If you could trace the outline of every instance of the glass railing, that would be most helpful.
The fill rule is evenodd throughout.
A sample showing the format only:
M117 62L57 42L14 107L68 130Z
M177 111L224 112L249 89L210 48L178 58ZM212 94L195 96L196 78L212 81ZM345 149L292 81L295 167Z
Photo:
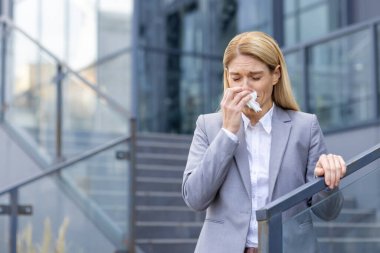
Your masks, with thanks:
M60 161L110 140L129 133L129 112L115 100L110 98L106 93L101 91L101 87L92 83L73 71L26 34L12 26L8 26L9 31L7 38L12 46L7 47L7 67L5 71L7 86L4 113L6 122L26 140L32 151L37 152L38 156L43 157L47 164ZM118 87L128 86L130 76L123 76L126 85L119 85ZM112 92L116 94L121 94L117 91Z
M2 104L3 126L10 130L31 156L42 162L46 172L0 192L0 203L13 210L14 216L0 216L0 231L4 231L0 240L0 252L11 252L26 253L33 252L38 249L44 252L81 252L124 252L128 246L133 248L133 226L129 221L134 214L129 211L133 210L133 188L134 150L133 145L135 122L128 111L99 87L74 71L32 38L8 20L1 20L7 28L7 36L3 38L7 42L6 53L1 56L7 60L6 68L0 74L6 81L5 99ZM13 207L24 203L33 207L33 215L18 216ZM11 192L16 195L9 197Z
M15 216L17 220L17 253L44 252L115 252L126 249L130 234L129 223L132 192L129 188L131 181L131 164L126 158L129 150L130 138L122 137L101 148L94 149L84 156L69 160L64 164L51 168L50 172L44 172L20 184L0 192L0 204L9 207L9 202L13 205L27 205L33 208L32 214ZM8 247L11 235L10 217L0 215L0 231L3 231L0 241L1 252L9 252ZM9 192L16 192L18 198L9 200Z
M111 97L121 105L123 105L127 110L131 110L131 106L130 99L125 98L132 98L131 90L131 86L129 80L132 80L132 67L131 63L132 54L130 48L123 48L125 49L117 50L104 58L100 59L93 64L87 67L77 70L79 74L92 83L96 83L98 88L103 92Z
M283 223L283 252L305 252L301 246L306 240L301 245L300 240L301 236L310 235L308 248L313 244L318 252L329 253L380 252L380 202L379 198L380 186L377 179L380 178L380 166L374 169L367 169L364 176L353 182L341 186L340 191L330 195L323 200L312 207L305 210ZM339 198L344 199L344 206L333 220L325 219L327 218L320 214L337 201ZM299 233L302 235L293 236Z
M5 206L9 206L9 194L3 194L0 198L0 213L3 215L0 215L0 252L9 252L10 232L11 227L10 226L10 218L6 215L7 213Z
M338 190L331 191L326 188L323 177L311 182L270 203L257 212L257 218L259 225L259 249L261 253L302 252L329 253L378 252L380 248L380 203L379 197L380 187L378 180L380 173L380 162L376 160L380 159L380 144L349 161L347 167L347 174L342 180ZM304 208L302 203L311 198L316 201L308 208Z

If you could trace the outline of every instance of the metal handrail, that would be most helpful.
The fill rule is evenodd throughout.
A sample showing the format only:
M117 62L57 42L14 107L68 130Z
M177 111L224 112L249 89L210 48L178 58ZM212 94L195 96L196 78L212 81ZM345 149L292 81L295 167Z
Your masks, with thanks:
M0 189L0 195L7 193L24 186L36 181L40 179L57 173L68 168L72 165L76 163L80 162L97 154L108 149L118 145L131 139L131 135L124 135L113 140L105 144L99 146L95 148L89 150L73 158L67 160L58 164L52 166L45 171L41 173L37 173L37 174L26 179L24 179L10 186Z
M314 181L306 184L296 189L268 204L256 212L257 222L258 220L260 229L259 237L259 241L262 242L261 248L263 253L272 252L282 252L282 230L280 229L282 225L282 213L290 208L303 201L310 198L317 193L327 188L323 176ZM345 178L367 165L380 158L380 144L373 147L349 160L347 163L347 171ZM264 233L266 237L264 239Z
M0 23L5 25L19 32L30 41L39 48L52 58L57 64L61 66L65 69L67 73L71 73L81 81L88 87L95 92L109 104L114 109L118 112L131 118L131 112L126 109L115 100L111 97L102 91L92 83L86 79L82 77L79 73L75 71L66 63L61 60L53 53L32 37L25 31L14 23L13 21L6 17L2 16L0 18Z
M81 68L76 70L79 73L83 72L92 68L106 63L121 56L132 52L132 50L131 46L128 46L115 51L107 55L106 56L96 60L93 62Z

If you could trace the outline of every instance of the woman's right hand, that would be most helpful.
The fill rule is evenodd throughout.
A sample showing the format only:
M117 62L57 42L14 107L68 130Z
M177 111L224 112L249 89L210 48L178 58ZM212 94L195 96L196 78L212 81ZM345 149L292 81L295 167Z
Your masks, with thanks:
M245 89L241 87L234 87L226 89L221 103L220 103L223 115L223 128L235 134L239 131L241 122L241 114L243 109L251 98L251 93L252 91Z

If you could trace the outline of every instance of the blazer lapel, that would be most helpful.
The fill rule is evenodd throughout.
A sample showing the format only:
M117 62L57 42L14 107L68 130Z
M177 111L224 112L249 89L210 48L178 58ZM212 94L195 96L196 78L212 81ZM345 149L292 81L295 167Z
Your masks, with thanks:
M250 172L248 156L249 154L247 148L243 120L241 123L240 129L237 135L239 140L239 144L235 153L234 158L243 183L249 198L251 198L251 185Z
M283 157L288 141L291 129L291 120L289 116L286 111L277 106L275 106L272 118L272 125L271 148L270 152L269 173L269 196L268 200L272 201L273 192L279 172L281 165Z

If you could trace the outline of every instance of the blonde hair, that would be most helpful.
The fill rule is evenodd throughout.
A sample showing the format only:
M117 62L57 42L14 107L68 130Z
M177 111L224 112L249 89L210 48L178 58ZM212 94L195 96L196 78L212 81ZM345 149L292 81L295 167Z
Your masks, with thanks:
M224 74L224 90L230 87L229 86L227 75L229 63L237 56L240 54L250 56L266 64L271 72L273 72L277 66L280 66L280 78L278 82L273 88L272 99L276 105L284 109L299 111L299 107L293 95L290 81L284 57L279 47L273 38L262 32L254 31L256 32L245 32L234 37L229 43L225 51L223 60Z

